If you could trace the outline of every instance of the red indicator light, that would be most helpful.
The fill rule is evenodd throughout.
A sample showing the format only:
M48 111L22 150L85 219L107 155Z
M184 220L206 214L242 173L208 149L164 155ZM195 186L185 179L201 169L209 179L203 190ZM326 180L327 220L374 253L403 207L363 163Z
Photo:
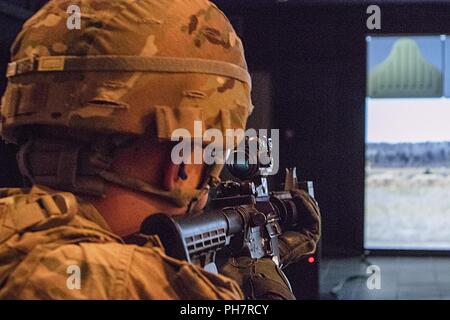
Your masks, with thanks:
M311 255L308 259L308 262L311 264L315 262L315 258L312 256Z

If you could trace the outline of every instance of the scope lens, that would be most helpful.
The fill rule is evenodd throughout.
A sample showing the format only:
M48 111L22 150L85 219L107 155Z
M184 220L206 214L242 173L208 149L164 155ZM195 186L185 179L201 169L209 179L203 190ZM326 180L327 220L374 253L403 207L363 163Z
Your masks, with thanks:
M248 161L246 160L241 163L236 163L231 165L232 167L233 172L240 175L247 175L250 169L250 166Z
M233 162L227 165L227 167L231 174L239 179L244 180L246 180L254 178L258 173L259 168L258 164L253 164L249 161L249 157L248 156L244 157L236 157L237 153L234 154Z

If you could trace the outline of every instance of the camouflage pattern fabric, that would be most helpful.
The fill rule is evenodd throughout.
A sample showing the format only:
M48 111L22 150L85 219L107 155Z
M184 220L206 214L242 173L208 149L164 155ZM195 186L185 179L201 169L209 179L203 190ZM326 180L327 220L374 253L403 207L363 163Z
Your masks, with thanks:
M15 141L24 126L37 124L73 128L107 133L142 134L147 131L166 141L175 128L185 128L192 132L194 120L201 121L204 129L215 128L220 130L245 128L247 118L252 109L250 94L251 84L228 77L201 73L132 72L122 71L88 72L67 71L55 72L34 72L10 77L2 105L2 134L7 140ZM74 56L78 57L121 56L188 58L223 62L231 64L246 72L247 68L241 42L225 15L213 4L205 0L59 0L50 2L25 23L11 50L12 61L16 62L26 58ZM69 5L78 5L81 11L81 29L69 30L66 25L68 16L66 11Z
M2 100L0 133L5 140L22 144L23 158L34 159L21 162L20 172L33 183L85 194L96 195L102 194L104 181L124 184L124 179L108 172L95 182L89 181L78 188L73 181L61 183L59 177L51 176L52 182L39 180L32 172L33 162L42 162L39 153L30 154L23 143L42 134L42 128L53 137L63 130L75 139L96 143L104 136L137 136L167 142L176 129L185 129L183 135L198 138L206 129L218 129L225 137L228 129L244 129L252 107L250 94L251 86L242 44L225 15L213 4L206 0L80 0L76 1L54 0L48 2L40 11L26 22L11 49L12 60L8 68L8 85ZM180 71L172 72L131 68L122 62L126 59L175 59L193 64ZM244 77L234 77L225 72L199 72L194 62L199 60L230 67ZM113 67L100 70L63 68L69 64L70 58L76 59L79 66L85 66L96 58L118 63ZM68 8L75 5L81 10L80 30L68 28ZM177 193L172 201L180 207L194 200L200 190L188 190L191 192ZM216 180L221 168L216 165L209 171L217 173L213 176L206 172L204 185ZM98 163L90 163L93 172L99 172ZM194 130L194 122L201 123L202 130ZM133 181L132 184L142 186L140 182ZM79 168L71 168L75 172L80 172Z
M57 207L65 208L63 204L51 203L48 197L76 199L68 193L61 193L36 185L31 190L19 189L0 189L0 299L242 299L242 293L235 282L222 276L208 273L190 264L167 257L162 249L151 244L143 246L125 245L120 238L113 234L101 216L93 206L78 198L69 206L74 210L72 215L57 215ZM70 266L77 266L80 271L80 289L74 288L68 285ZM47 219L33 219L35 212L31 208L38 210L43 207L52 212Z

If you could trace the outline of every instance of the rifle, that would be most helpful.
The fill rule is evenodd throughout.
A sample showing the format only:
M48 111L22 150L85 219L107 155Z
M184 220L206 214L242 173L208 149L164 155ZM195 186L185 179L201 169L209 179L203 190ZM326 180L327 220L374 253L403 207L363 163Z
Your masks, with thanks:
M211 201L211 208L198 215L172 218L165 214L152 215L145 219L141 226L141 233L145 235L158 235L168 255L174 258L187 261L201 266L210 271L217 271L216 265L218 254L223 257L247 255L254 259L269 257L281 268L278 244L278 237L285 231L295 229L299 222L299 215L298 206L290 191L296 188L302 189L314 196L313 185L311 181L298 183L295 168L286 170L286 176L283 191L268 191L267 177L271 172L274 163L265 164L248 161L252 156L248 147L252 139L258 139L258 153L266 151L270 157L271 147L271 140L264 144L262 138L254 138L247 138L245 150L234 150L232 159L239 158L239 153L243 153L244 161L227 163L227 170L240 181L227 180L221 183L216 190L216 198Z

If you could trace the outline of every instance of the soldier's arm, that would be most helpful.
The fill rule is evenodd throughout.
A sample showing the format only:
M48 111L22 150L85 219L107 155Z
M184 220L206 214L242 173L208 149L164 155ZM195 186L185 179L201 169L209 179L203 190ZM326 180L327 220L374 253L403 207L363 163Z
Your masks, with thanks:
M15 294L13 298L24 299L159 299L163 300L178 299L242 299L242 293L235 282L219 275L210 274L190 264L167 257L160 249L127 245L116 243L83 243L71 245L64 245L55 249L41 251L31 255L19 266L17 275L19 283L13 281L8 284ZM79 274L75 272L79 268Z

